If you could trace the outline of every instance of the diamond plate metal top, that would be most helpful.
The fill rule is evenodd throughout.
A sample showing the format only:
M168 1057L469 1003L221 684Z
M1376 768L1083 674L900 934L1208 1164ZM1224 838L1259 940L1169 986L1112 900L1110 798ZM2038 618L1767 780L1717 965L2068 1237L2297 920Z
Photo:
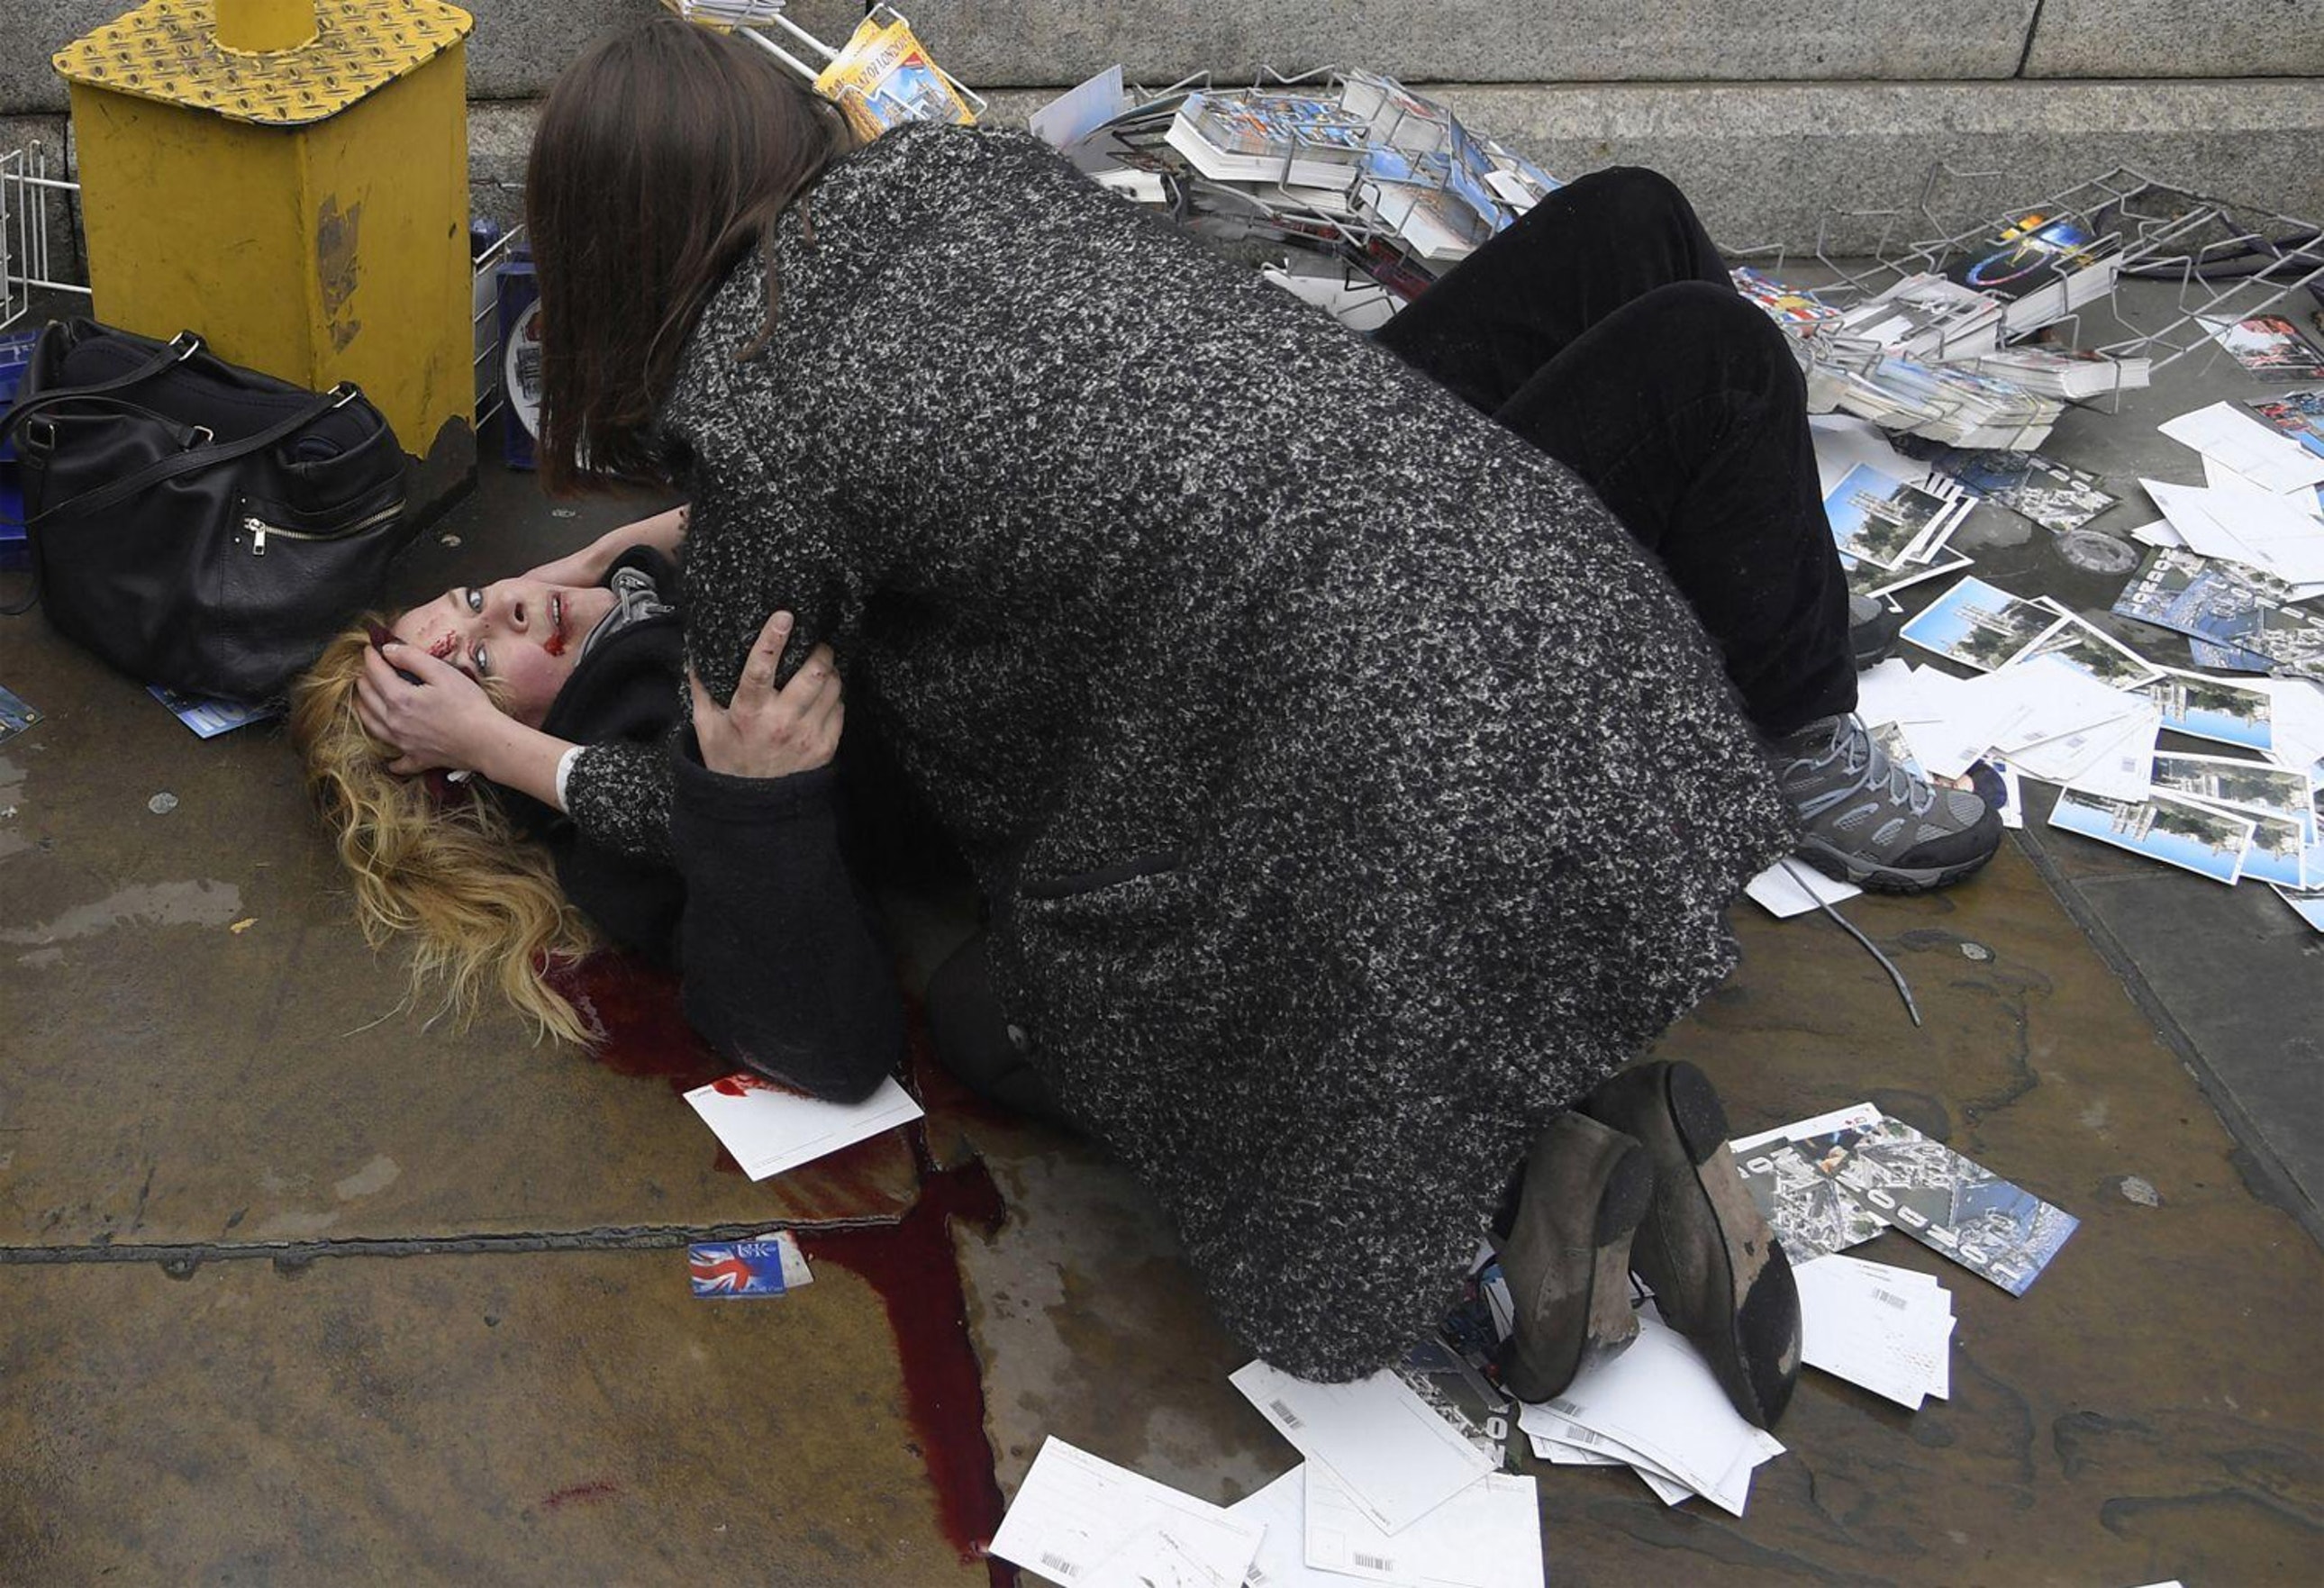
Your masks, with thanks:
M77 40L54 55L52 65L68 81L185 107L209 111L228 119L268 126L297 126L319 122L346 109L385 83L405 75L465 39L475 24L468 13L439 0L318 0L318 37L302 47L263 55L224 50L216 39L216 0L148 0L147 4Z

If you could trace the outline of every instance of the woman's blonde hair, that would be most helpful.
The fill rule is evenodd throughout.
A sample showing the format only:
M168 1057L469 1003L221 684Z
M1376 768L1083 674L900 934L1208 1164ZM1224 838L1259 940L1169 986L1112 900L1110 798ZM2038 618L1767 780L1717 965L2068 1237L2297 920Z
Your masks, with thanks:
M289 725L307 783L354 884L358 920L374 949L406 935L417 940L411 962L412 993L439 976L445 984L441 1009L464 1027L474 1016L483 988L493 983L539 1033L587 1046L596 1036L576 1009L545 979L552 965L589 953L598 942L586 919L562 893L546 848L519 833L493 791L477 784L452 785L452 797L438 800L431 778L398 776L386 770L395 752L368 734L356 712L356 685L378 624L368 621L337 636L291 690Z

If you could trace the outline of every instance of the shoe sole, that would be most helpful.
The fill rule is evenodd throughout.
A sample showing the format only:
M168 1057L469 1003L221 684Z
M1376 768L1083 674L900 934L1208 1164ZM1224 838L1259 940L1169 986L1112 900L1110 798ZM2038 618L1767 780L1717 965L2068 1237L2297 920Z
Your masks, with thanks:
M1634 1265L1652 1288L1665 1321L1701 1348L1737 1412L1758 1427L1770 1428L1787 1405L1799 1372L1800 1313L1796 1287L1783 1249L1753 1203L1726 1144L1729 1122L1709 1079L1692 1065L1675 1061L1638 1076L1630 1087L1656 1086L1660 1117L1629 1123L1656 1159L1657 1185L1652 1214L1633 1240ZM1683 1295L1671 1249L1691 1233L1699 1237L1706 1226L1716 1233L1706 1282L1699 1295Z
M1895 636L1892 635L1875 646L1863 649L1851 648L1851 659L1857 672L1868 671L1887 660L1895 649Z
M1518 1322L1500 1367L1504 1387L1523 1402L1542 1403L1563 1390L1585 1365L1627 1350L1637 1333L1628 1279L1632 1235L1651 1205L1654 1188L1653 1161L1643 1146L1585 1116L1569 1113L1552 1123L1527 1166L1528 1186L1544 1183L1538 1165L1545 1152L1589 1153L1594 1160L1587 1166L1596 1199L1589 1233L1591 1255L1588 1286L1578 1307L1558 1307L1544 1292L1554 1257L1541 1258L1545 1272L1528 1295L1511 1294ZM1526 1259L1517 1252L1519 1241L1554 1241L1554 1232L1526 1229L1529 1211L1521 1196L1518 1225L1504 1252L1504 1271ZM1572 1240L1556 1243L1570 1251Z
M1944 888L1978 872L1991 860L1999 847L1968 861L1940 868L1903 868L1864 863L1821 840L1810 836L1801 843L1796 854L1825 875L1874 891L1902 895L1923 893Z

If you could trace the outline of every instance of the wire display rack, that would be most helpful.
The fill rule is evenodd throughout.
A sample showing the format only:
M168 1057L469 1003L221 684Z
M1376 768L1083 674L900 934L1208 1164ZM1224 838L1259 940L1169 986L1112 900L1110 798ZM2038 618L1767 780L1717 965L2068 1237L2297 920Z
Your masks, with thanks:
M512 261L524 245L524 228L520 225L512 227L476 255L473 264L472 312L475 424L479 429L504 405L506 369L501 320L498 273L501 266Z
M2317 222L2246 202L2217 198L2125 165L2005 208L1976 208L1971 197L2004 189L2009 173L1965 168L1932 162L1915 205L1890 209L1840 209L1823 215L1813 248L1766 245L1729 251L1729 257L1779 276L1812 268L1818 279L1803 289L1834 308L1847 309L1918 272L1936 273L1979 246L1989 247L2000 230L2031 216L2075 218L2098 239L2099 248L2119 247L2123 279L2169 282L2173 295L2162 326L2144 329L2126 319L2110 293L2059 319L2042 334L2052 343L2121 360L2145 359L2150 374L2191 354L2225 355L2215 331L2269 309L2324 279L2324 229ZM1846 362L1850 350L1825 337L1807 340L1814 356ZM2120 385L2098 401L2119 406Z
M61 159L53 163L46 146L37 142L0 153L0 330L12 327L30 312L34 293L43 291L88 297L90 289L84 283L59 279L51 261L52 205L79 192L78 184L64 179Z

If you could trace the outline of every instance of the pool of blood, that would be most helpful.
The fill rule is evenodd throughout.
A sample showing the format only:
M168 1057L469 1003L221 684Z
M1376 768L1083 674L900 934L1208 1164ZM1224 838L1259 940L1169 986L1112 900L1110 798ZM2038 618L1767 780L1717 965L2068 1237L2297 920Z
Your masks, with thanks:
M981 1367L968 1330L965 1295L949 1229L956 1219L989 1234L1006 1216L1002 1198L981 1159L938 1170L929 1159L922 1125L909 1130L919 1185L911 1211L893 1224L799 1233L800 1246L812 1261L831 1262L861 1277L880 1297L895 1339L912 1443L935 1487L942 1531L964 1561L984 1560L992 1588L1015 1588L1016 1568L985 1553L1004 1512L988 1439ZM551 968L550 983L604 1033L592 1057L619 1075L662 1078L675 1094L720 1081L733 1070L687 1026L679 1005L678 977L633 955L608 950ZM912 1010L907 1074L922 1085L943 1072L931 1061L924 1027ZM877 1145L864 1141L799 1171L845 1180L853 1157ZM738 1173L741 1168L721 1147L718 1168Z
M1006 1212L1001 1196L981 1159L941 1172L929 1167L914 1126L916 1155L921 1161L920 1193L910 1213L892 1225L800 1233L800 1246L812 1262L833 1263L872 1285L889 1317L901 1370L907 1418L936 1495L940 1525L964 1561L984 1560L992 1588L1010 1588L1018 1581L1015 1568L986 1553L1004 1511L985 1426L985 1404L981 1368L968 1329L965 1296L948 1226L955 1218L988 1233L998 1228Z

